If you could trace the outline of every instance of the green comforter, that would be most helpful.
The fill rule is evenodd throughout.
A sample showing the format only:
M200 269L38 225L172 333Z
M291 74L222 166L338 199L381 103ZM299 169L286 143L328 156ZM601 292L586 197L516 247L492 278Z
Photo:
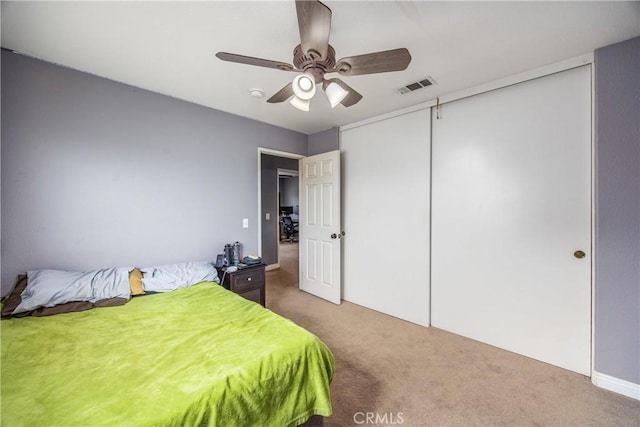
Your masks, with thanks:
M83 312L5 320L1 321L1 421L3 426L179 426L196 425L219 426L284 426L301 424L312 414L331 416L329 389L335 361L327 347L315 336L291 322L212 283L202 283L168 293L136 297L124 306L100 308Z

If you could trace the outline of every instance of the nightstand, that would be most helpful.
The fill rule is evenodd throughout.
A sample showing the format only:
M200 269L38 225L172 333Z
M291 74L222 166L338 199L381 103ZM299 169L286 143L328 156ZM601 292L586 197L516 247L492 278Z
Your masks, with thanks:
M260 264L253 266L249 266L233 272L226 272L226 267L217 268L219 278L223 287L236 293L247 299L258 303L265 307L265 264Z

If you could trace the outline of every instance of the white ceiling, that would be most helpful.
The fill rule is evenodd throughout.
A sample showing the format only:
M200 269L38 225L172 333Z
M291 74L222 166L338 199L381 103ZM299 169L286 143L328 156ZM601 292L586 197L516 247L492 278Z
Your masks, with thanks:
M443 2L421 1L324 1L333 11L330 44L335 48L337 58L403 47L409 48L413 60L406 71L342 78L365 97L355 106L330 108L323 94L319 92L312 101L310 112L304 113L286 103L268 104L265 100L293 79L294 73L221 61L215 57L215 52L222 51L291 63L293 48L300 42L294 1L116 2L14 2L2 1L1 41L2 47L65 66L220 110L309 134L431 100L437 97L541 66L591 52L597 48L640 35L640 2ZM395 89L430 75L438 84L404 95L398 94ZM250 88L263 88L266 97L257 100L249 95Z

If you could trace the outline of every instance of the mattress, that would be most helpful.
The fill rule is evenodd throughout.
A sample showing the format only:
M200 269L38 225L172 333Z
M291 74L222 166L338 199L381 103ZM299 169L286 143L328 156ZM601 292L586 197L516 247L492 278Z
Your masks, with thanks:
M203 283L166 293L135 297L126 305L44 317L13 318L1 321L1 421L6 426L176 426L192 425L213 426L288 426L301 424L312 414L328 416L332 413L329 389L334 370L334 358L328 347L315 336L292 322L211 282Z

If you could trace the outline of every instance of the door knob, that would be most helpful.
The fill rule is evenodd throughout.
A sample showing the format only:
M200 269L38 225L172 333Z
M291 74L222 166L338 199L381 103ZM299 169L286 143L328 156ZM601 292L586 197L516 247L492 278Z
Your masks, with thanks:
M584 251L580 250L574 252L574 257L578 259L581 259L585 257L586 255Z
M336 239L337 237L336 233L334 233L330 235L331 239Z

